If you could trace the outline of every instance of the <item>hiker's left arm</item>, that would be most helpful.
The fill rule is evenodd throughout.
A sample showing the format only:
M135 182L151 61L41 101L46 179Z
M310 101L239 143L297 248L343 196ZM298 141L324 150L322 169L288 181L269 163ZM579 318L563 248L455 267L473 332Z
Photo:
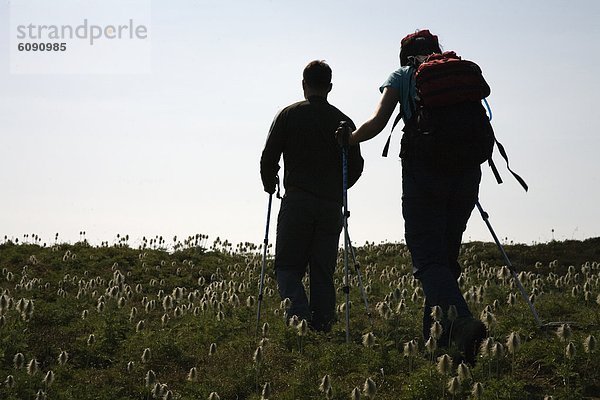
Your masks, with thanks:
M372 117L360 126L357 130L353 132L349 138L349 144L351 145L369 140L379 134L386 126L399 100L399 91L395 88L389 86L384 89L381 99Z
M265 192L272 194L275 192L277 181L277 174L280 168L279 162L283 149L285 141L285 126L286 114L284 109L275 118L271 126L264 149L261 156L260 167L261 178Z

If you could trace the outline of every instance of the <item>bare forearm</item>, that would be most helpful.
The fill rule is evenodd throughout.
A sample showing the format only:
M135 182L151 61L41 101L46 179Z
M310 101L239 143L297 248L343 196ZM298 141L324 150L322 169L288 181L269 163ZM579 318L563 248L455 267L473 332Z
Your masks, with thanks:
M349 144L351 145L366 141L371 139L379 134L385 127L387 121L382 121L381 119L371 118L364 123L355 131L351 135L349 139Z
M350 145L362 142L371 139L380 133L386 126L398 102L398 91L390 87L386 87L383 92L383 95L372 117L360 126L357 130L353 132L349 139L349 143Z

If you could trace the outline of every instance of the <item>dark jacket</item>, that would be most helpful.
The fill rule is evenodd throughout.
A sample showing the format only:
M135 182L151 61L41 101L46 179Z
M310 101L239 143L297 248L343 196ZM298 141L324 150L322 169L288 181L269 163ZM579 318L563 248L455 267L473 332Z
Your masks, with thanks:
M302 190L313 194L318 197L342 203L342 151L335 138L334 134L341 121L348 121L352 129L356 129L352 121L323 97L312 96L307 100L295 103L283 109L274 119L261 158L261 177L265 189L273 187L279 168L279 160L282 153L284 162L284 176L283 183L286 190ZM353 186L362 173L364 162L361 156L359 146L355 145L348 148L348 187Z

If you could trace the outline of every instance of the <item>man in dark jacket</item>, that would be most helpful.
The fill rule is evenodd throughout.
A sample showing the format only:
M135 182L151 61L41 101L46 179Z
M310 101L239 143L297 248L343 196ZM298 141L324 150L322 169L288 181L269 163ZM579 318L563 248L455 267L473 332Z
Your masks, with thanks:
M292 305L286 310L289 317L296 315L301 319L306 319L315 330L329 331L335 319L335 291L333 279L337 255L339 238L343 222L341 210L343 189L342 184L342 154L334 134L341 121L348 121L353 131L356 127L347 116L327 101L327 95L332 89L330 68L324 61L311 61L304 70L302 83L305 100L288 106L278 113L272 124L261 159L261 176L265 192L275 193L280 158L283 153L285 195L282 201L278 218L275 261L275 269L279 291L282 299L289 298ZM352 186L359 178L363 168L359 145L348 147L348 187ZM310 289L310 302L307 298L302 281L309 265Z

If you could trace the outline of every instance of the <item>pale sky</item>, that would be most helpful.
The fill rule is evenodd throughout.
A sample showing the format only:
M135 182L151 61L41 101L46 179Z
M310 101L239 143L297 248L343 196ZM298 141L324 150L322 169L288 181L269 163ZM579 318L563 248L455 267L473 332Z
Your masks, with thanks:
M263 241L268 197L262 190L259 173L259 159L271 122L278 110L302 98L301 76L304 66L313 59L325 59L333 69L333 90L328 99L360 125L372 114L380 96L378 88L398 65L399 40L413 30L427 28L439 36L442 47L478 63L493 91L489 98L496 135L509 152L511 167L527 180L531 190L526 194L508 172L496 150L495 161L506 183L497 185L488 166L484 164L480 199L498 236L520 243L543 242L554 239L581 239L600 236L600 164L599 79L600 1L375 1L151 1L148 41L151 47L151 65L129 74L10 74L10 48L18 43L9 27L10 1L2 0L0 10L0 236L18 237L33 232L50 242L57 231L63 240L76 241L82 229L93 243L113 240L117 234L129 234L134 245L144 236L184 237L196 233L259 244ZM401 213L401 170L398 155L400 132L394 134L389 158L380 157L391 124L381 134L361 147L365 163L364 175L349 193L350 233L355 243L403 240L404 231ZM493 240L476 210L463 240ZM280 201L274 203L269 242L275 242L275 223ZM103 59L107 66L118 62L123 53ZM129 17L115 10L115 20Z

